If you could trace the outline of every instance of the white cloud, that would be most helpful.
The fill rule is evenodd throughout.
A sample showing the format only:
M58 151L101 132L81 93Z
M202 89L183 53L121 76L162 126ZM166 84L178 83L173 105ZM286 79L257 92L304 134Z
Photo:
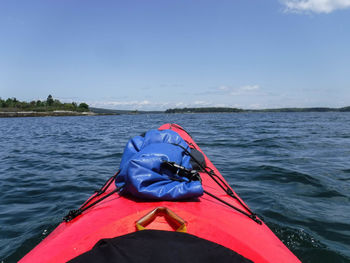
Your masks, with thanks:
M226 85L222 85L216 89L216 93L220 92L219 93L219 94L235 96L242 95L250 95L255 94L260 90L260 86L258 85L246 85L239 87L233 87Z
M260 89L259 85L248 85L240 87L240 90L251 91L257 90Z
M169 108L174 108L195 107L213 107L217 105L209 101L204 101L184 102L164 102L160 103L146 100L140 101L134 100L136 101L99 101L87 102L90 107L104 108L108 109L129 110L165 110Z
M234 87L227 85L223 85L211 88L202 93L195 98L198 100L190 100L190 97L182 101L177 101L173 99L170 101L144 100L127 100L127 98L120 98L116 99L112 98L107 98L96 101L86 101L86 103L93 107L109 109L128 110L138 110L142 111L165 110L170 108L209 107L242 107L242 105L231 104L232 96L239 96L240 99L244 98L251 99L255 96L263 94L259 85L255 84L249 84L238 87ZM213 99L213 95L220 96L222 99L217 98Z
M253 104L250 104L248 108L251 109L259 109L263 108L261 104L257 103Z
M228 86L223 85L218 88L218 89L223 91L228 90L231 88Z
M197 107L206 107L214 105L211 103L213 102L201 101L194 101L194 106Z
M335 10L349 8L350 6L350 0L282 0L286 7L286 10L292 12L304 12L325 13L330 13Z
M175 107L183 107L181 106L186 105L182 102L179 102L175 104Z
M143 108L149 106L151 106L152 103L151 102L147 100L142 100L144 101L96 101L88 103L90 106L95 107L99 107L104 108L102 107L109 108L119 108L136 109Z

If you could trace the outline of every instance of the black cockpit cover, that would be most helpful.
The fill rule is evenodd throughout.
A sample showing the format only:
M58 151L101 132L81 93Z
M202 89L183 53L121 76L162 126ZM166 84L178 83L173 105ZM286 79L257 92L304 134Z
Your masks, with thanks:
M221 262L240 263L252 262L235 252L227 248L217 244L197 237L189 234L176 232L156 230L143 230L118 237L109 239L103 239L96 243L94 247L89 251L69 261L71 263L90 263L95 262L104 263L108 262L129 263L176 263L203 263L210 262L217 263Z

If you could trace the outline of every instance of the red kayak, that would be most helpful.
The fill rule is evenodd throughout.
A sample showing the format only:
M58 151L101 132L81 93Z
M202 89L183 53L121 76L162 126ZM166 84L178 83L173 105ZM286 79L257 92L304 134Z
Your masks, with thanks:
M249 208L227 184L224 178L183 128L175 124L164 124L158 130L172 130L179 134L191 147L201 152L204 156L206 165L205 170L200 172L204 194L195 200L177 201L150 201L136 199L119 195L116 190L116 186L113 182L114 176L106 185L103 193L93 195L84 205L86 209L70 221L62 223L47 237L23 258L19 262L66 262L88 252L102 239L120 238L125 236L131 240L138 233L152 233L152 231L138 231L145 229L163 230L154 233L164 232L168 239L171 231L181 238L189 237L195 240L203 239L215 244L218 250L227 249L234 252L248 260L239 262L300 262L297 258ZM131 254L137 254L137 251L132 251Z

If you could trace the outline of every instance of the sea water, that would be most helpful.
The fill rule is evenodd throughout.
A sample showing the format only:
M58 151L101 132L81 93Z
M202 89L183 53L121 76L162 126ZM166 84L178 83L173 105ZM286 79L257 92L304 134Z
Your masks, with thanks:
M61 221L63 216L71 209L75 209L118 170L124 146L131 136L138 135L149 129L154 129L167 122L174 122L184 127L223 175L233 188L298 258L304 262L350 262L350 113L234 113L232 114L170 114L69 117L17 118L0 119L0 262L16 262L50 233Z

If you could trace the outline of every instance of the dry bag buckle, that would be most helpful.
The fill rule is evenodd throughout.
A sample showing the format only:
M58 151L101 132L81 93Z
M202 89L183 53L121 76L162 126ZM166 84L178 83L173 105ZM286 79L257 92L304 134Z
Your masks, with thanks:
M190 170L174 162L169 162L164 160L162 164L163 168L170 170L173 173L181 177L185 177L189 179L191 181L201 181L201 178L197 170Z

